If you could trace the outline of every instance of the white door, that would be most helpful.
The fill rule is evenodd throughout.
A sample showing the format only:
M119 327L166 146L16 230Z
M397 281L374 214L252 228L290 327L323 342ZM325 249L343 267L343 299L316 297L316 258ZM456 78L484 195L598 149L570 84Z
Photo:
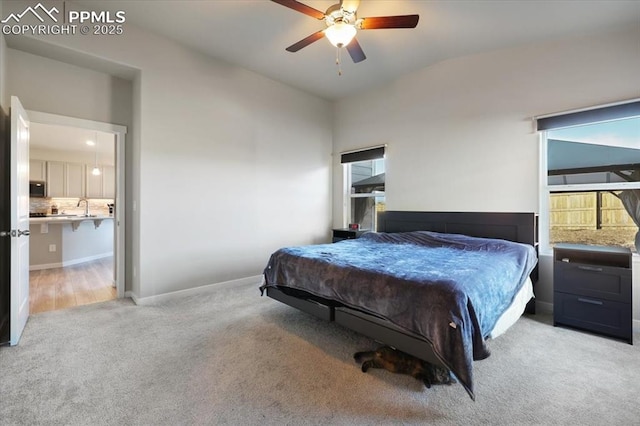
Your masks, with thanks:
M11 174L10 178L11 208L11 288L10 297L11 301L10 326L10 345L17 345L29 316L29 121L25 111L17 97L11 97L11 135L10 150Z

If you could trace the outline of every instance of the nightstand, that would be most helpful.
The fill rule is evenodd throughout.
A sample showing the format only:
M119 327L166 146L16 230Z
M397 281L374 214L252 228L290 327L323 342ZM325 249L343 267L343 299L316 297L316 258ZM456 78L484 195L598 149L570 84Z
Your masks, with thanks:
M359 237L363 234L370 231L366 230L353 230L344 228L346 229L333 229L333 237L332 241L333 243L347 239L355 239Z
M553 308L554 325L565 325L622 339L633 345L632 318L632 255L630 250L625 248L566 244L557 244L554 249L554 304Z

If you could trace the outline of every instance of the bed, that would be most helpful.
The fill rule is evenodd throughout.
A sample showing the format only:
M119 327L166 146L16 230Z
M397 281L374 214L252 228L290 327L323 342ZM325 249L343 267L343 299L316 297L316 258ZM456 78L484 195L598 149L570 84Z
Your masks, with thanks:
M489 356L486 340L502 333L526 311L534 314L533 287L537 279L537 216L533 213L419 212L389 211L378 214L378 232L364 234L360 238L332 244L282 248L272 254L264 272L264 280L261 290L271 298L326 320L334 322L424 360L449 368L474 401L472 362Z

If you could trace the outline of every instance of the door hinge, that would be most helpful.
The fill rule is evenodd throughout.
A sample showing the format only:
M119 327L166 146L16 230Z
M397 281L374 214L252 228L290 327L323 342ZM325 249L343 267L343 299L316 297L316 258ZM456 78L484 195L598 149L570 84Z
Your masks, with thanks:
M0 237L19 237L23 235L27 236L31 235L29 230L12 230L10 231L0 231Z

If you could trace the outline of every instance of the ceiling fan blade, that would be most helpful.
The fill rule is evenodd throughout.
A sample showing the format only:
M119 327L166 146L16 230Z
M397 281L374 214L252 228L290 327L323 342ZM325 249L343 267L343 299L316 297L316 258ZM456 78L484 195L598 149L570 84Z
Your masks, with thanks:
M321 20L325 18L325 14L322 12L316 9L294 0L270 0L279 4L312 17Z
M320 39L324 37L324 31L322 30L317 32L316 32L292 45L286 48L287 51L292 52L296 52L301 49Z
M416 28L419 19L419 15L401 15L399 16L394 16L374 17L362 18L358 28L365 30L370 29L402 28Z
M359 0L341 0L340 5L342 10L353 14L356 13L358 7L360 2Z
M352 59L354 63L360 62L366 59L366 56L363 51L356 38L354 37L350 43L346 47L346 48Z

